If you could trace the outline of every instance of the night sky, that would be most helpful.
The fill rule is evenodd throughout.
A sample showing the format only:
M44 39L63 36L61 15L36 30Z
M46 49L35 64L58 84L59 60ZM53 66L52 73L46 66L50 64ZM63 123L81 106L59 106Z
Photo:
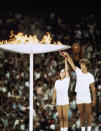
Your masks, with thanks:
M100 4L96 2L94 3L95 2L90 3L78 2L77 1L75 2L70 1L66 0L66 2L61 2L63 1L59 2L58 0L58 2L54 0L55 1L49 1L45 2L45 1L43 2L42 0L40 1L35 0L37 1L32 0L34 1L33 2L29 0L25 1L24 0L16 1L18 0L9 1L11 0L5 1L2 0L2 3L0 5L0 14L6 14L8 12L16 12L26 14L31 14L40 13L44 15L46 15L50 12L55 12L58 16L67 17L78 17L83 15L84 16L90 14L94 14L99 17L100 17Z

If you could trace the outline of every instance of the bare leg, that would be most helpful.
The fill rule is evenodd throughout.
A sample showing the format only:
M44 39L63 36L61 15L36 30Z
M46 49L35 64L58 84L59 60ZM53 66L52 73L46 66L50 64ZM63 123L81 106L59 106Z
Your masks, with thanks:
M92 121L91 110L91 104L85 104L85 112L87 116L87 122L88 126L91 126Z
M85 115L84 104L77 104L78 109L80 113L80 118L81 126L84 127L85 125Z
M63 115L64 127L67 127L68 129L68 113L69 105L64 105L63 108Z
M63 118L63 111L62 106L58 105L57 104L57 109L59 117L60 123L60 127L63 128L64 127Z

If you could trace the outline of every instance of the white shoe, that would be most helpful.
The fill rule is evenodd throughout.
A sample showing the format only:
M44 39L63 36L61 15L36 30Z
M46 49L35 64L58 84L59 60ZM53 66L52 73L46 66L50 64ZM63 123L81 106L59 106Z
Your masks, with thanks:
M91 131L91 126L88 126L87 129L87 131Z
M81 127L81 131L85 131L85 127Z
M64 127L64 131L68 131L68 128L66 127Z
M64 131L64 128L60 128L60 131Z

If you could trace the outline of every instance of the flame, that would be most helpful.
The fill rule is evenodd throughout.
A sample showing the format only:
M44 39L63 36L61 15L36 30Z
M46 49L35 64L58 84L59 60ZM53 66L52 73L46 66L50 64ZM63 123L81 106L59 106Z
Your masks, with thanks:
M50 33L48 32L46 32L46 36L45 34L40 42L41 43L45 43L50 44L52 39L50 36Z
M23 43L24 44L33 43L34 44L38 43L45 44L51 44L52 40L51 36L49 32L46 32L46 33L40 41L36 35L31 36L33 35L26 36L28 35L25 35L21 32L19 32L19 33L15 35L14 32L15 31L11 31L9 38L9 40L4 40L0 41L0 44L15 44L13 43L18 44ZM53 44L61 44L61 42L59 41L57 42L53 42Z

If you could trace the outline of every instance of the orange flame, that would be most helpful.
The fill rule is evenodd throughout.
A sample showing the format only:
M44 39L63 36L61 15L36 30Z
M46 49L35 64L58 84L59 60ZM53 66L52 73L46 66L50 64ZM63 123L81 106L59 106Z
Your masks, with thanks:
M21 32L20 32L16 35L15 36L14 31L11 31L9 38L9 40L4 40L0 41L0 44L15 44L13 43L18 44L23 43L24 44L33 43L34 44L38 43L45 44L51 44L52 40L52 39L49 32L46 32L46 35L43 36L42 40L39 40L37 36L35 35L31 36L30 34L29 36L25 35ZM61 42L59 41L57 42L53 42L53 44L61 44Z
M45 34L40 42L41 43L45 43L50 44L52 39L50 36L50 33L48 32L46 32L46 36Z

